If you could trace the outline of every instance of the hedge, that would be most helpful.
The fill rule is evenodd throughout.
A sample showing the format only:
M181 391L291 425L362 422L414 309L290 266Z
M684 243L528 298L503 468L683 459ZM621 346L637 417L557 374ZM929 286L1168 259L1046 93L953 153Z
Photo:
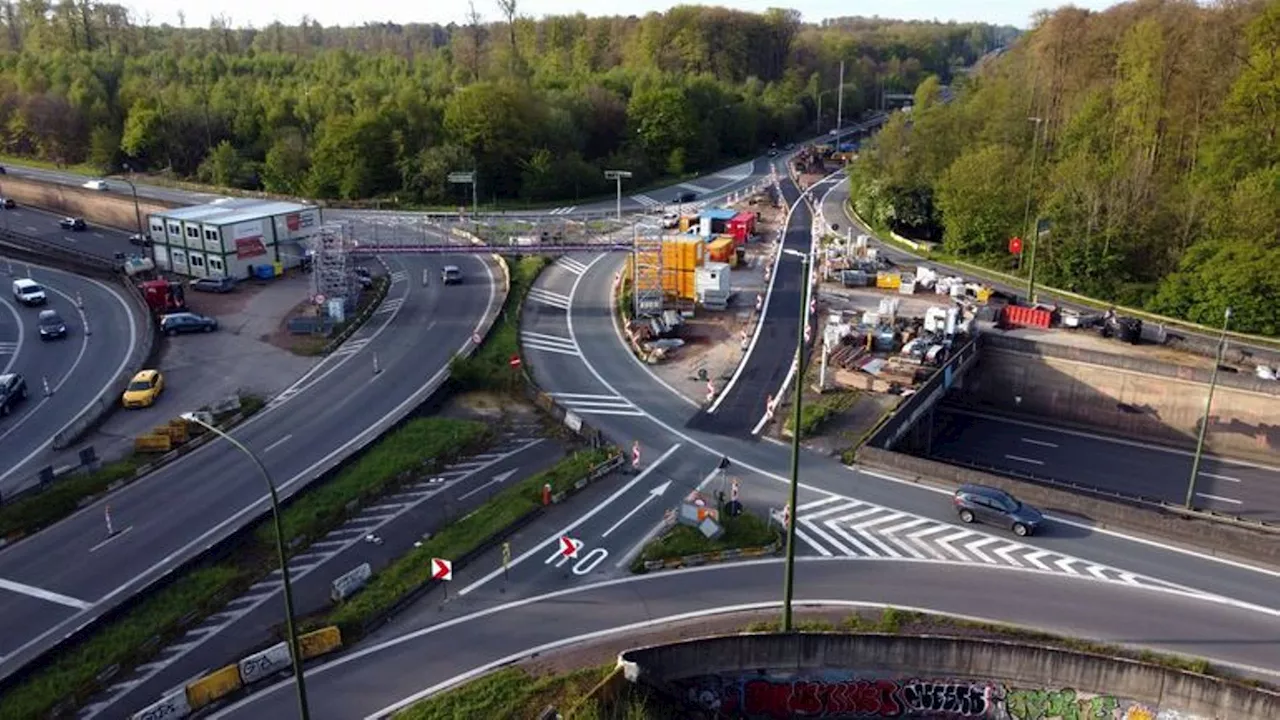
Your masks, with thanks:
M541 272L550 262L548 258L541 256L526 256L518 258L510 257L506 259L510 272L510 287L501 314L481 347L469 359L458 355L450 362L450 380L462 390L512 390L518 388L522 380L519 372L509 366L510 359L519 353L519 331L520 311L524 299Z

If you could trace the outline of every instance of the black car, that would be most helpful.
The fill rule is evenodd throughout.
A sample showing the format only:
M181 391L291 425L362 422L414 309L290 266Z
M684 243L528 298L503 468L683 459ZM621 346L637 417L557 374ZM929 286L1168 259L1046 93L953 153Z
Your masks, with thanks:
M1033 535L1044 519L1040 511L1021 502L1008 492L994 487L972 484L966 484L957 489L953 497L953 503L961 520L966 523L981 522L1011 528L1015 535L1022 537Z
M227 277L219 278L203 278L192 281L191 288L197 291L217 293L228 293L234 290L236 282L233 278Z
M40 312L38 318L38 325L40 336L42 340L47 340L63 338L67 337L67 326L57 311L53 309L47 309Z
M132 244L144 247L149 247L153 244L149 237L138 233L130 234L129 241Z
M463 276L459 267L451 265L444 267L442 271L442 281L445 285L456 284L461 284L463 281Z
M0 199L0 206L4 209L12 209L16 207L16 202L11 198L7 198Z
M160 321L161 330L168 335L173 336L178 334L194 332L211 332L216 330L218 326L216 319L195 313L185 312L164 315Z
M27 398L28 392L25 380L21 374L14 373L0 374L0 415L8 415L17 404Z
M60 220L60 228L76 231L81 231L86 229L87 225L83 218L66 217Z
M689 191L684 191L679 194L675 200L679 203L687 203L694 202L697 196L695 192Z

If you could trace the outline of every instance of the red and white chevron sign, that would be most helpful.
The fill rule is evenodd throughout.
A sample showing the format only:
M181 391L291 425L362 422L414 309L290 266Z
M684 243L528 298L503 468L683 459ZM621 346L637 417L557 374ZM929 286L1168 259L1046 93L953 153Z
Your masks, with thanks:
M583 544L581 540L566 536L560 537L560 551L563 556L570 558L576 558Z
M450 560L439 558L432 558L432 580L452 581L452 564Z

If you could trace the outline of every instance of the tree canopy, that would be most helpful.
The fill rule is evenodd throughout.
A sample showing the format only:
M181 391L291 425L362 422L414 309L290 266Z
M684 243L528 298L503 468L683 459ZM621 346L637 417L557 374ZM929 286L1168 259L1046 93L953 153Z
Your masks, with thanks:
M915 237L941 238L946 251L1005 269L1018 265L1006 248L1011 236L1029 237L1036 220L1048 221L1037 247L1036 278L1056 286L1215 326L1231 306L1234 329L1277 335L1280 327L1280 2L1241 0L1205 5L1185 0L1143 0L1096 13L1069 7L1040 17L1035 27L1002 55L983 64L958 84L954 102L944 103L922 82L910 113L898 113L849 169L858 212Z
M930 74L945 79L1009 37L1013 30L989 26L845 19L812 26L785 9L753 14L720 8L682 7L642 17L521 17L514 0L495 1L498 22L486 22L474 4L467 25L372 25L328 29L305 17L295 27L276 24L259 30L236 28L217 18L206 27L149 26L117 5L81 0L0 2L0 145L4 153L66 163L92 162L106 169L129 166L247 188L325 198L394 197L433 204L455 202L462 192L445 181L448 171L477 169L482 199L571 200L611 190L602 169L631 169L637 187L665 175L698 172L816 130L820 103L825 128L834 124L839 61L846 61L845 115L850 118L876 103L877 91L907 92Z

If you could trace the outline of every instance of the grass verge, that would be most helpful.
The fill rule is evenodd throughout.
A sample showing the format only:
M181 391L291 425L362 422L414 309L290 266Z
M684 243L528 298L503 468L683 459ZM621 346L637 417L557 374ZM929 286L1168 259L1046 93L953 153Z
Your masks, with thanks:
M360 635L368 623L388 612L405 598L431 582L431 557L442 557L458 562L481 548L512 525L540 507L543 484L551 484L553 493L569 489L578 480L586 476L590 469L611 457L611 450L586 450L571 455L550 468L508 488L474 511L439 530L426 541L378 572L364 589L341 604L325 617L308 620L307 627L337 624L342 628L344 638L354 639Z
M780 539L779 529L770 526L769 522L750 512L744 512L737 516L723 517L722 524L725 531L719 538L713 540L706 538L698 529L684 525L676 525L662 535L649 542L632 562L631 567L632 572L644 572L644 562L726 550L764 547Z
M817 433L827 421L852 407L859 397L855 391L832 391L802 404L800 422L801 438L810 437ZM794 408L788 411L784 427L784 434L789 435L794 432Z
M500 315L482 346L470 357L457 356L450 362L450 381L460 390L514 391L521 387L522 377L519 368L512 368L509 361L520 353L519 334L520 310L525 297L541 272L550 262L548 258L540 256L506 257L510 273L510 287Z
M506 668L444 693L426 699L395 715L395 720L452 720L464 718L537 718L546 706L566 707L585 696L613 670L611 664L575 670L567 673L538 677L519 667Z
M113 483L136 478L138 468L153 461L154 457L147 454L132 452L123 459L102 465L99 469L91 472L78 472L56 480L46 489L0 506L0 538L19 538L35 532L56 522L73 513L88 500L104 493ZM262 409L266 403L262 397L243 393L240 397L240 423ZM228 416L222 416L218 422L224 422Z
M273 527L269 519L258 523L241 547L226 554L226 560L185 571L170 584L138 600L137 604L70 645L51 654L47 662L5 691L4 720L37 720L68 699L83 703L106 684L97 678L114 665L124 670L146 662L188 627L214 612L276 566ZM286 538L319 536L342 521L353 501L357 506L411 478L426 476L464 451L477 449L489 432L487 425L471 421L430 418L413 420L384 438L331 479L301 493L281 513ZM306 542L289 551L291 555L303 551Z

